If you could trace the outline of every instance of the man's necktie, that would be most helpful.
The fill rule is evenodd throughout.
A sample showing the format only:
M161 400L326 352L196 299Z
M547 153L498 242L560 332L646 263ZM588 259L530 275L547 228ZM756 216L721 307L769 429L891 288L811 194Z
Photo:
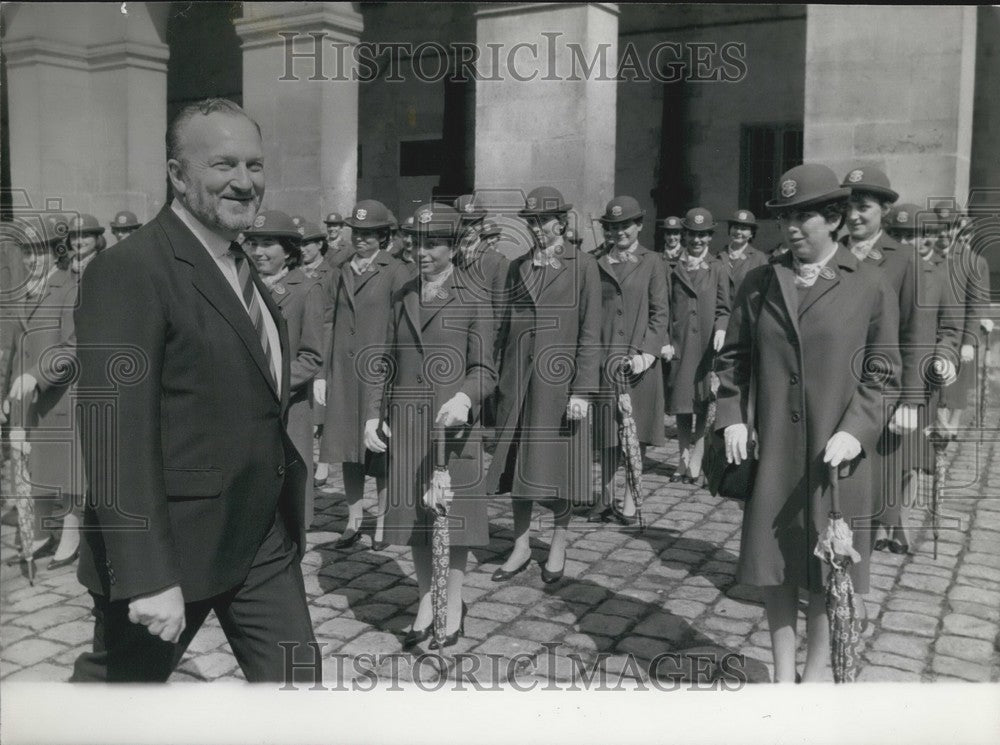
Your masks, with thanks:
M244 303L259 338L272 378L272 383L277 390L277 375L275 359L269 342L263 317L263 310L257 298L250 272L249 260L242 248L237 242L230 245L230 253L234 258Z

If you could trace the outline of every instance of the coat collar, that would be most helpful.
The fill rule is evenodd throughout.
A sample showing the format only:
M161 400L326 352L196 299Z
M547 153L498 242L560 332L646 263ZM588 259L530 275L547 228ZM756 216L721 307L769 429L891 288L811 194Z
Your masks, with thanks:
M465 288L458 271L454 271L442 287L439 295L425 302L421 297L421 280L419 275L407 281L401 289L403 310L423 350L422 332L444 307L461 299L461 294Z
M612 251L606 251L602 253L598 259L598 266L617 284L621 286L628 278L640 265L651 252L640 244L635 247L633 254L637 260L636 262L629 262L623 266L620 279L614 269L614 265L610 264L610 259Z

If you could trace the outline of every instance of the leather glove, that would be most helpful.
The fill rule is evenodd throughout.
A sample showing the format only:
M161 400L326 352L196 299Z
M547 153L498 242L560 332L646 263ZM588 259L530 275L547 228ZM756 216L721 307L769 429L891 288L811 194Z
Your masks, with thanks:
M748 459L748 447L749 434L747 425L742 423L726 426L724 431L725 449L727 463L738 465L744 460Z
M568 402L566 410L566 415L569 420L581 420L587 417L589 410L589 404L587 400L576 396L571 396Z
M726 329L719 329L714 332L713 343L713 350L718 353L722 348L724 344L726 333Z
M961 361L964 363L970 363L974 361L975 353L973 345L969 344L965 344L961 346L960 353Z
M669 344L662 347L660 352L661 356L665 361L669 361L673 359L675 352L673 346Z
M917 426L917 410L915 406L903 404L897 408L888 426L890 431L896 433L906 433L913 432Z
M955 364L949 359L941 357L935 357L932 363L932 369L934 374L941 382L942 387L946 387L952 385L957 379L957 372Z
M628 362L632 375L638 375L650 368L655 361L655 357L653 355L646 353L641 353L631 357Z
M981 327L988 336L994 328L994 320L987 318L983 318L980 322Z
M37 387L37 381L31 374L25 373L14 379L7 397L11 399L19 400L27 396L31 396Z
M315 402L319 405L325 406L326 402L326 380L324 379L317 378L313 380L313 394Z
M471 408L471 401L465 393L459 392L442 405L436 416L435 424L443 426L447 428L467 424L469 412Z
M844 431L839 431L832 436L826 444L824 455L824 462L835 467L844 462L848 462L856 458L861 452L861 444L854 436Z
M379 419L370 419L365 422L364 437L364 443L367 449L375 453L384 453L387 449L387 444L379 436L378 429ZM382 426L382 431L387 438L391 437L391 432L386 422Z

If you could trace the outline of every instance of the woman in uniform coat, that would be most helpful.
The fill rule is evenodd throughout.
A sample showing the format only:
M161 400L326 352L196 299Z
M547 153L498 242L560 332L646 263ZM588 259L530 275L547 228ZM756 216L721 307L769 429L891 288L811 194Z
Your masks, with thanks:
M735 298L741 284L750 270L767 263L767 256L751 244L757 228L755 216L749 210L741 209L734 212L728 223L729 242L725 250L718 255L718 260L724 264L728 273L730 286L729 291L731 298Z
M7 411L27 406L26 435L31 447L28 464L34 487L33 496L37 497L36 519L39 536L51 530L50 522L62 520L62 527L58 547L53 537L33 550L36 558L53 553L48 569L56 569L73 563L79 555L79 528L84 490L79 439L75 434L72 393L75 373L77 369L75 328L73 312L77 304L80 278L92 259L106 247L105 230L91 214L80 214L70 219L66 236L69 247L69 260L53 266L51 254L35 245L25 252L25 265L37 280L32 284L19 317L21 331L13 338L11 381Z
M849 192L826 166L806 163L783 174L777 196L767 204L775 213L792 252L749 273L736 300L717 370L720 378L716 428L724 430L727 460L737 464L747 457L749 430L746 415L752 397L759 458L756 480L744 513L737 581L763 588L777 683L795 681L796 622L800 589L808 590L806 682L822 679L829 660L829 628L825 610L825 564L813 554L819 535L826 529L830 507L829 468L839 467L841 510L848 526L873 514L871 455L886 424L886 407L897 395L900 363L897 349L898 309L895 295L877 270L863 265L851 252L837 245L836 235L843 221ZM853 543L861 558L850 570L856 590L868 593L870 542L856 536Z
M389 253L392 219L388 209L376 200L365 200L358 203L345 222L350 228L355 254L341 265L337 277L332 338L326 369L325 401L326 415L320 460L327 463L341 463L349 515L344 533L335 545L338 549L351 547L359 540L366 473L375 476L379 507L373 545L375 551L384 548L382 529L385 507L385 457L367 455L362 433L367 415L365 404L365 384L371 373L371 366L377 359L377 351L384 347L392 297L409 278L407 268Z
M262 281L270 291L272 298L287 322L290 364L289 388L290 394L286 430L308 469L304 485L304 528L309 529L314 516L314 487L312 477L313 410L312 383L321 368L326 295L325 288L317 275L308 278L302 269L303 253L300 246L301 233L284 212L266 211L258 214L251 229L245 231L247 253L255 263Z
M682 222L686 252L671 275L668 348L663 352L676 360L671 366L667 411L677 417L679 464L671 478L672 482L696 483L700 478L704 446L705 422L712 394L710 378L716 353L722 346L729 314L729 277L723 264L711 258L709 249L715 225L712 214L705 208L690 209Z
M570 206L553 187L539 187L530 192L520 214L530 225L535 243L533 250L511 262L505 293L508 301L498 347L502 350L497 415L497 444L487 479L489 493L510 493L513 501L514 547L502 566L493 573L494 581L504 581L530 566L529 532L533 503L538 500L553 510L555 525L548 555L542 574L545 583L554 583L563 576L567 531L573 502L591 503L591 440L588 407L598 390L600 357L601 287L596 259L564 243Z
M947 266L934 251L935 244L942 238L947 241L948 226L935 223L917 224L921 208L915 204L902 204L894 207L889 213L885 227L890 236L902 245L918 251L916 313L920 316L918 326L920 333L917 340L924 362L921 378L924 386L923 399L917 407L917 425L914 431L903 434L901 447L902 484L898 499L888 499L882 514L877 517L879 527L873 548L899 554L909 553L909 541L906 527L909 509L916 499L919 472L933 473L934 458L927 431L936 420L940 394L955 382L962 321L955 312L957 302L953 285L947 273Z
M465 277L454 268L459 232L459 213L448 205L434 203L419 207L411 231L416 237L420 276L408 281L393 297L386 347L390 380L368 383L365 445L374 452L384 452L391 441L388 459L389 479L385 535L390 544L410 546L420 595L418 612L402 646L407 649L430 637L432 626L431 584L433 508L424 501L435 465L435 430L444 431L446 459L454 496L448 505L450 560L448 582L448 621L443 646L453 646L464 631L463 581L470 547L488 545L489 531L479 419L481 401L495 387L495 372L492 363L492 326L489 307L465 284Z
M594 412L595 446L601 457L602 483L601 500L592 511L589 520L597 522L615 517L621 524L630 525L636 521L636 504L627 489L622 504L615 504L612 495L619 454L618 431L619 414L617 403L615 380L621 380L630 396L638 437L643 456L647 445L660 446L665 442L662 413L664 406L663 382L657 362L666 339L668 320L666 272L662 258L639 244L644 212L632 196L618 196L609 202L600 221L604 230L605 242L613 247L598 259L602 298L600 398Z
M684 250L682 239L682 231L681 218L674 216L669 216L657 221L657 226L661 232L662 250L667 288L668 308L670 301L670 287L672 283L672 274ZM666 341L660 352L662 381L665 394L664 405L664 413L669 414L669 398L666 394L669 390L669 385L672 363L675 357L673 347Z

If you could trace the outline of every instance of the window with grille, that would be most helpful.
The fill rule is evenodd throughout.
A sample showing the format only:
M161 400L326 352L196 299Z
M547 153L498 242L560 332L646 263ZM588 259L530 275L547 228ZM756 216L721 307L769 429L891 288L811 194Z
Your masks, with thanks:
M803 125L799 123L787 124L741 125L740 174L740 206L745 206L759 217L769 215L765 203L774 197L776 182L784 172L802 163L803 147Z

